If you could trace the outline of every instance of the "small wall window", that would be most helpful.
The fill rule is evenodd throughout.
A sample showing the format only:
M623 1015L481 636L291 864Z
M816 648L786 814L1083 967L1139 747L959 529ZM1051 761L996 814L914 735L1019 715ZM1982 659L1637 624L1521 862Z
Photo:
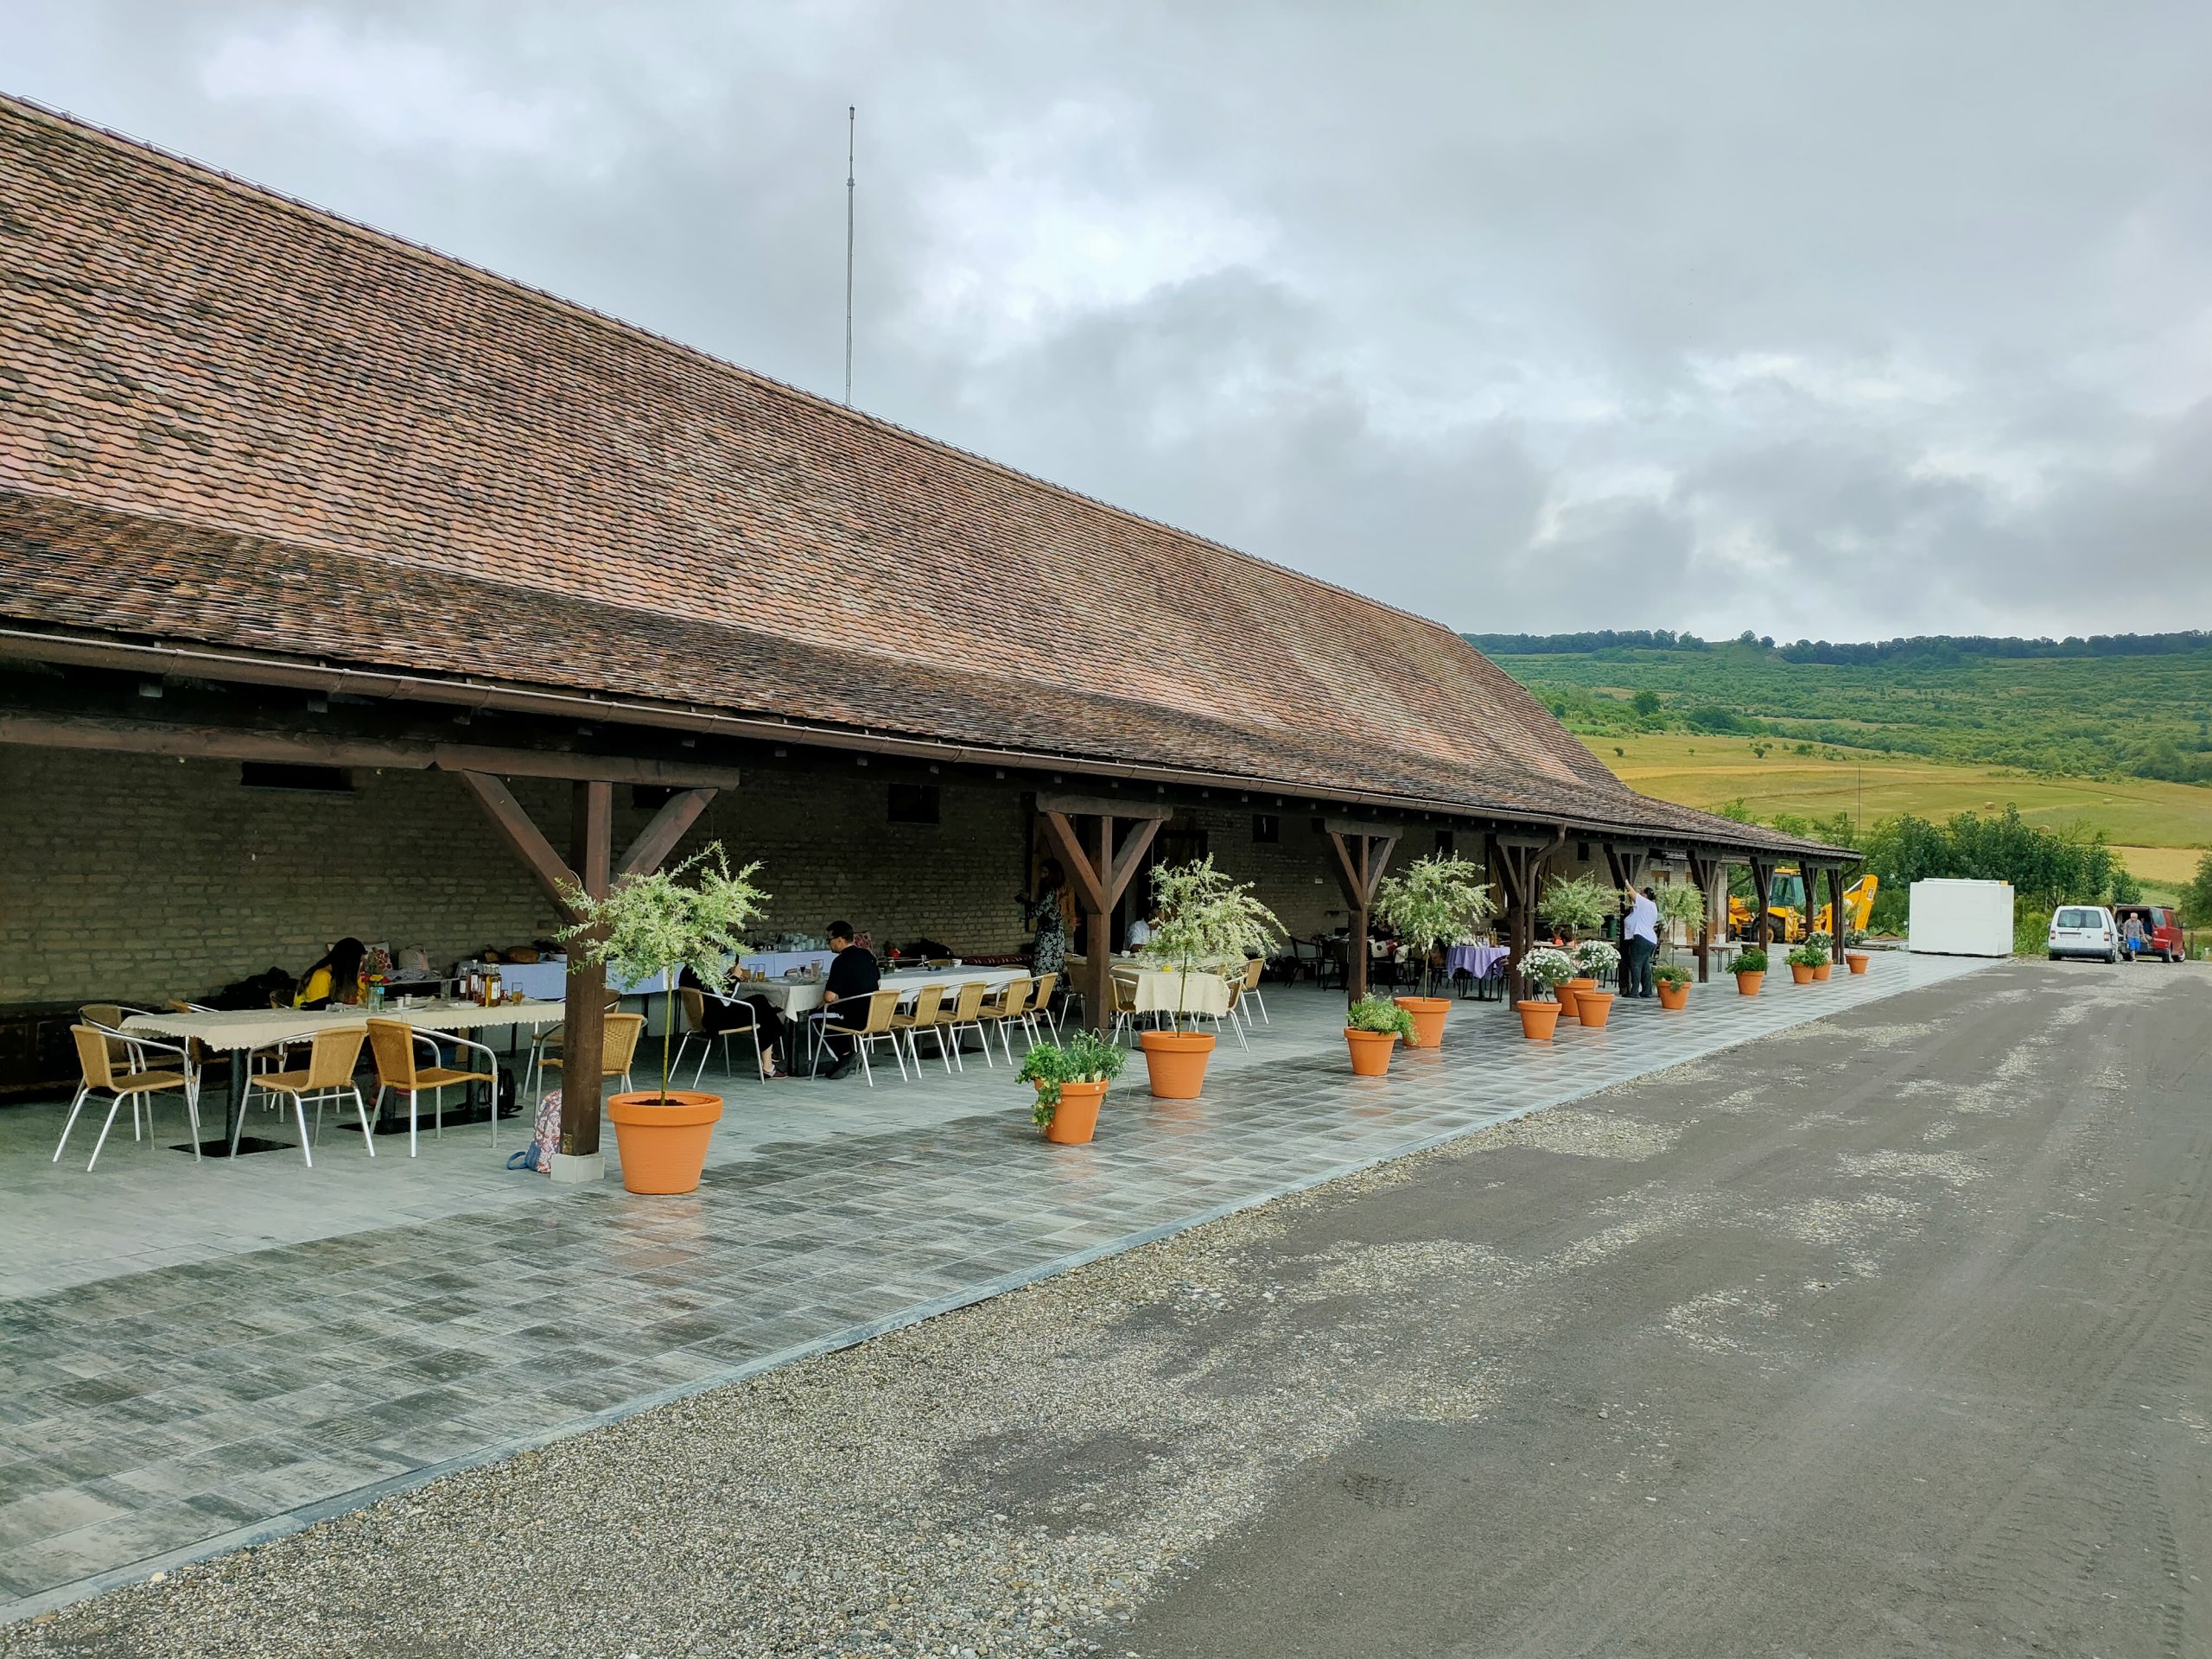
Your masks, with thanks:
M887 786L887 819L892 823L937 825L940 821L940 801L939 786L935 785L893 783Z
M1580 862L1586 863L1590 862L1591 854L1591 843L1586 841L1578 841L1576 857Z
M1255 814L1252 822L1252 839L1255 844L1272 844L1280 842L1280 817L1274 814Z
M1449 857L1456 855L1456 839L1454 831L1446 829L1436 831L1436 853L1440 856Z
M354 789L351 772L344 768L298 764L245 761L241 763L240 781L244 787L263 790L351 794Z
M680 791L674 786L633 785L630 786L630 803L633 810L657 811Z

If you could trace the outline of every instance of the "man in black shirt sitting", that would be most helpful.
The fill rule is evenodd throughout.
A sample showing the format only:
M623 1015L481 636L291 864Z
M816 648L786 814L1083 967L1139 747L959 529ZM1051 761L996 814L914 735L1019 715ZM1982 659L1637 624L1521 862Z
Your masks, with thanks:
M855 942L855 929L849 921L833 921L827 929L829 943L836 954L829 969L824 990L824 1006L832 1024L848 1020L857 1025L865 1020L865 1009L855 1007L839 1011L838 1004L851 1000L862 1003L880 987L880 966L872 952ZM856 1039L825 1031L825 1043L838 1059L828 1075L834 1078L849 1076L856 1064Z

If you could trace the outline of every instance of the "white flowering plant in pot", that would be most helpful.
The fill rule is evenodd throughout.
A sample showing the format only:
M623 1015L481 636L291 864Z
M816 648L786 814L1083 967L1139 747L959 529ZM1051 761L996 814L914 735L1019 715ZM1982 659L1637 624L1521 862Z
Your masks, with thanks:
M601 966L624 984L658 977L672 1005L677 976L688 965L705 985L719 982L731 958L741 952L746 929L763 915L769 895L752 880L762 866L756 861L733 873L721 844L715 842L671 868L620 878L603 899L594 899L579 886L565 884L561 896L577 919L556 936L571 948L571 963ZM673 1017L664 1022L659 1098L667 1101Z
M1579 940L1568 950L1578 971L1578 977L1601 979L1618 966L1620 957L1620 950L1605 940L1593 938Z
M1421 966L1422 993L1431 992L1433 976L1430 957L1439 945L1471 944L1497 914L1497 906L1491 884L1476 880L1480 866L1455 855L1438 855L1416 862L1379 883L1374 906L1375 914L1417 951Z
M1553 946L1540 946L1527 953L1518 965L1522 978L1542 994L1543 997L1555 1000L1558 988L1576 976L1578 971L1573 957L1567 951Z

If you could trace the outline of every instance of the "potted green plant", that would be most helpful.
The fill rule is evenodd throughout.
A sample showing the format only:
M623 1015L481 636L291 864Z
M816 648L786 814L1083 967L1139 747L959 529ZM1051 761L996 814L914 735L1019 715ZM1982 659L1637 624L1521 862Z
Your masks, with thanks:
M1736 978L1739 994L1747 996L1758 996L1769 963L1767 954L1764 950L1754 947L1739 951L1731 968Z
M677 973L687 965L709 984L718 981L741 948L744 929L762 914L768 895L753 883L758 862L732 873L721 844L714 843L669 869L616 880L604 899L595 899L572 884L561 895L577 919L558 935L570 948L570 964L604 966L622 984L658 978L672 998ZM607 1115L615 1126L625 1187L634 1193L681 1193L696 1189L722 1101L718 1095L669 1089L673 1019L663 1034L659 1090L615 1095L607 1101Z
M1813 978L1818 982L1830 978L1834 962L1833 936L1824 931L1816 930L1808 934L1806 943L1808 950L1817 953L1818 960L1813 966Z
M1479 867L1457 855L1440 855L1416 862L1397 875L1385 878L1377 889L1374 913L1416 950L1422 966L1421 995L1395 999L1413 1015L1414 1029L1404 1037L1408 1046L1440 1047L1450 1000L1434 995L1431 957L1441 944L1470 944L1497 912L1491 886L1476 879Z
M1518 965L1523 980L1544 995L1519 1001L1515 1005L1522 1024L1524 1037L1535 1040L1552 1038L1562 1009L1557 994L1576 973L1573 959L1566 950L1543 945L1529 951Z
M1185 865L1159 865L1153 873L1154 917L1151 936L1141 954L1181 974L1177 1019L1185 1011L1192 974L1198 966L1243 961L1253 952L1264 956L1285 933L1280 920L1252 895L1252 883L1236 883L1216 868L1211 855ZM1201 1094L1207 1062L1217 1041L1215 1034L1149 1029L1140 1035L1152 1095L1161 1099L1192 1099Z
M1693 976L1688 969L1672 961L1656 965L1652 975L1662 1010L1682 1011L1687 1008L1689 989Z
M1573 1014L1584 1027L1600 1027L1607 1023L1614 996L1598 988L1605 974L1616 970L1621 957L1618 948L1603 939L1587 938L1578 941L1568 949L1576 968L1576 977L1570 982L1573 995Z
M1853 947L1862 946L1869 938L1866 930L1853 927L1847 931L1845 959L1849 971L1853 976L1866 974L1871 962L1871 953Z
M1808 943L1798 945L1786 955L1785 961L1790 969L1793 981L1801 985L1813 982L1817 969L1827 963L1827 953L1820 947Z
M1035 1096L1032 1109L1033 1122L1044 1130L1046 1141L1063 1145L1084 1145L1093 1139L1103 1099L1111 1081L1120 1074L1127 1055L1120 1045L1088 1030L1077 1030L1064 1042L1032 1045L1018 1077L1034 1086Z
M1413 1042L1417 1015L1403 1005L1405 999L1389 1001L1370 995L1353 1001L1348 1008L1344 1030L1355 1076L1386 1076L1394 1046L1400 1041Z
M1553 877L1537 904L1537 914L1559 935L1571 941L1599 929L1618 908L1618 893L1592 874L1570 878ZM1564 1013L1573 1017L1585 976L1578 974L1556 989ZM1589 977L1589 988L1595 988L1595 977Z

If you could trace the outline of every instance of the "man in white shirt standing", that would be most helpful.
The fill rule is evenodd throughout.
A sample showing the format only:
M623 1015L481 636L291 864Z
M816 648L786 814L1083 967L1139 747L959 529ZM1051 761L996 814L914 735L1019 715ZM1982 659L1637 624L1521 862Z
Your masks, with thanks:
M1621 994L1625 996L1648 999L1655 995L1651 969L1657 944L1656 931L1658 915L1654 892L1649 887L1640 893L1632 888L1627 890L1628 905L1622 920L1624 954Z

